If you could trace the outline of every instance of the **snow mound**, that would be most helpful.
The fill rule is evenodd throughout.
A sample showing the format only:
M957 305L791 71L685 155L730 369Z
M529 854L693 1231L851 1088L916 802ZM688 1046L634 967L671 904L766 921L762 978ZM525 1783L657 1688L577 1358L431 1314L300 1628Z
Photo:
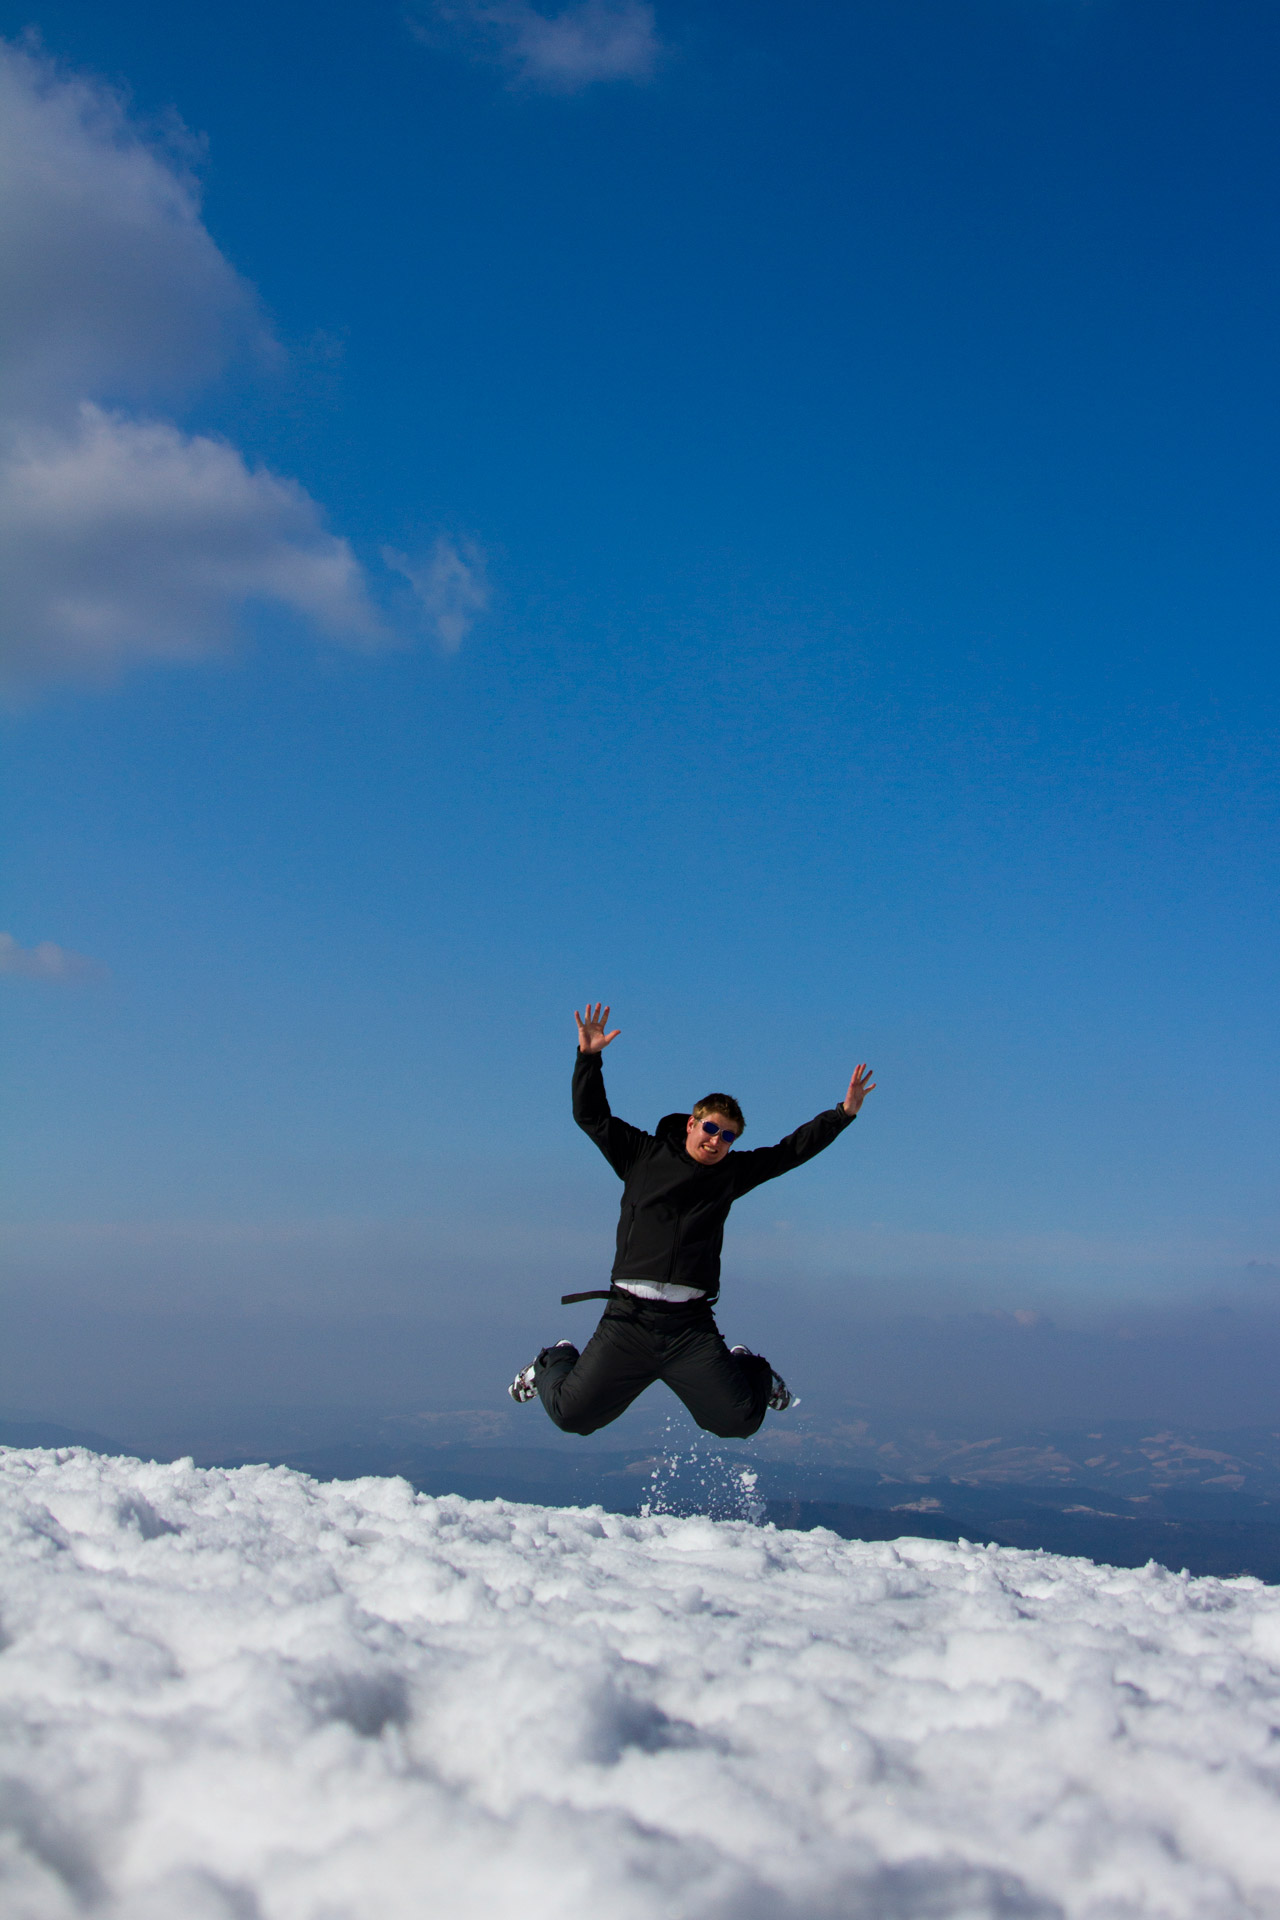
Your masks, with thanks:
M286 1469L199 1470L68 1451L0 1450L0 1909L14 1920L559 1920L1125 1920L1280 1916L1280 1589L917 1539L871 1544L729 1523L418 1496L399 1479L319 1484Z

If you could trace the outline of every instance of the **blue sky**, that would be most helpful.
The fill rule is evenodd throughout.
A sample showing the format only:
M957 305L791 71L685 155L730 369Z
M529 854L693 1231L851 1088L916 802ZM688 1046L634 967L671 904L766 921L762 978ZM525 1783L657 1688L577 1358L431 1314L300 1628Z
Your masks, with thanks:
M149 1327L200 1325L164 1349L171 1392L219 1394L218 1340L267 1313L287 1399L320 1390L308 1353L350 1354L352 1398L390 1394L370 1329L404 1326L477 1355L474 1392L560 1328L556 1294L605 1274L616 1189L566 1114L573 1005L606 996L624 1033L607 1058L617 1108L643 1124L718 1084L738 1094L758 1141L839 1098L855 1060L872 1060L880 1087L850 1140L733 1219L723 1321L736 1273L760 1345L803 1306L805 1363L831 1329L887 1316L1041 1314L1066 1327L1174 1315L1194 1353L1202 1311L1229 1308L1250 1351L1272 1339L1280 1244L1276 1191L1277 16L1273 7L1060 0L873 5L297 6L0 5L7 184L0 201L0 623L7 668L4 998L9 1008L12 1350L0 1397L68 1416L91 1392L68 1347L141 1353L124 1399L150 1393Z

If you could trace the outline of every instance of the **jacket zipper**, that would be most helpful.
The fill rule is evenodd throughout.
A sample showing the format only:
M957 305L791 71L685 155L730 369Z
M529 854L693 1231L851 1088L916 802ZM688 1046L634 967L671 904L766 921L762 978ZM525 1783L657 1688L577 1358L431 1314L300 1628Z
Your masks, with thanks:
M670 1283L674 1273L682 1236L685 1217L684 1211L677 1211L677 1224L668 1267L667 1283Z

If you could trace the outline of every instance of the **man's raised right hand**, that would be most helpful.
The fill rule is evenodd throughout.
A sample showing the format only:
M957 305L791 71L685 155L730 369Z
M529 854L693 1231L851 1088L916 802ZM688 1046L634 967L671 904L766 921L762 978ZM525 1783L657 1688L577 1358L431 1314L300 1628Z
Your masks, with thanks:
M604 1031L610 1012L609 1006L596 1003L594 1010L588 1001L584 1018L575 1009L574 1016L577 1026L579 1050L586 1054L600 1053L622 1030L616 1029L608 1033Z

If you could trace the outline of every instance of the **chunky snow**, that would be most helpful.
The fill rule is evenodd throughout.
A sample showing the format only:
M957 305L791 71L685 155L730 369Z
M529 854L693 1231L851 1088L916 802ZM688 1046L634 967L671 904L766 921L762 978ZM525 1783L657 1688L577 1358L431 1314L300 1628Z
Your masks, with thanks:
M18 1920L748 1920L916 1920L1280 1916L1280 1589L945 1543L863 1544L731 1523L418 1497L397 1479L320 1485L286 1469L199 1470L70 1452L0 1452L0 1911Z

